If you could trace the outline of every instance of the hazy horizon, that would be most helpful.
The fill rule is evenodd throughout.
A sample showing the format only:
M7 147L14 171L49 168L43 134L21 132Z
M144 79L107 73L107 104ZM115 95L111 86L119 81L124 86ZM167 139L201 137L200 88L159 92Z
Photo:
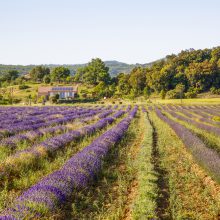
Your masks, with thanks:
M153 1L145 0L129 1L122 0L118 1L114 0L104 2L100 0L89 1L85 0L78 1L74 0L63 0L62 2L57 0L32 0L34 1L22 0L18 1L12 0L0 2L1 13L0 18L1 33L0 38L0 64L23 65L56 64L83 64L88 62L93 58L98 57L106 61L110 61L114 60L128 64L147 63L163 58L167 55L172 54L176 54L183 50L192 48L197 49L212 48L220 45L220 32L219 28L220 20L220 16L219 12L220 4L219 0L193 0L178 1L170 0L165 1L157 0Z

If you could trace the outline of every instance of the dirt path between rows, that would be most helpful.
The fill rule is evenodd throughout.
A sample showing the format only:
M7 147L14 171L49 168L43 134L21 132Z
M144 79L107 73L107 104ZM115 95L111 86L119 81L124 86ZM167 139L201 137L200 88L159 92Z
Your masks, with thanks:
M137 176L134 176L134 177L129 186L127 192L127 199L125 205L124 212L122 218L119 220L131 220L131 216L132 212L131 206L138 192L137 193L138 185ZM131 153L130 151L131 156L131 160L132 158L133 162L136 158L139 152L142 141L143 141L145 129L144 131L142 121L143 114L141 113L139 120L138 127L140 130L134 143L132 147L131 148Z
M166 170L161 166L160 161L160 155L158 145L158 135L156 129L151 120L151 125L153 129L153 137L152 156L152 162L154 166L154 169L155 171L158 175L157 185L159 190L158 195L159 195L156 201L157 203L157 208L156 210L157 216L159 219L170 220L171 218L169 211L168 213L169 207L169 200L170 196L169 191L169 187L167 177L168 175Z

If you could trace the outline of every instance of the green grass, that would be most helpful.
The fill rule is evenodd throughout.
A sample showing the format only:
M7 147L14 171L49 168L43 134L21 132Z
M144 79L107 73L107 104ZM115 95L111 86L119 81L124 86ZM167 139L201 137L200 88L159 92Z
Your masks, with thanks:
M90 219L94 220L103 219L107 220L114 219L120 219L124 214L127 198L128 190L136 172L136 167L134 166L133 153L134 149L140 146L136 145L137 138L140 133L140 128L137 129L136 125L140 119L138 115L133 121L130 126L128 130L121 141L111 149L104 161L102 168L95 181L91 183L89 187L83 191L79 192L74 192L71 199L69 204L58 213L56 217L62 219Z
M220 104L220 98L194 98L192 99L182 99L182 101L179 99L152 99L152 102L155 104L177 104L188 105L192 105L196 104L196 105L200 104L198 105L211 104L209 105L216 104Z
M200 123L206 124L210 126L214 126L219 127L220 125L214 123L214 122L219 120L220 118L220 117L216 116L214 116L210 113L207 113L207 116L211 116L212 118L211 117L210 121L204 121L200 120L205 117L204 116L200 116L199 113L196 113L191 110L187 110L187 112L193 115L193 118L190 117L191 120L192 119ZM189 118L185 113L185 109L183 112L181 110L177 110L176 113L187 118Z
M18 151L30 148L31 147L34 145L38 144L50 138L64 133L68 131L66 130L74 130L82 128L84 126L89 125L98 121L99 119L97 115L94 116L94 117L90 119L86 122L82 122L80 118L79 119L75 119L64 124L66 127L64 131L60 131L50 134L52 133L45 133L44 135L40 136L33 140L21 140L21 141L17 143L17 147L14 149L10 149L6 147L8 146L1 146L0 144L0 161L3 161L6 157L11 155L17 152ZM25 131L20 133L21 134L28 132L29 131ZM59 125L61 124L56 124Z
M0 159L1 163L8 157L12 155L21 150L27 149L38 143L42 142L47 139L63 133L67 131L62 131L51 134L49 133L48 133L38 137L36 139L32 140L22 140L16 144L16 147L12 149L6 146L1 146L0 144Z
M200 138L201 138L203 142L204 142L206 146L213 149L219 153L220 155L220 137L217 135L213 133L205 131L205 130L198 128L194 125L188 123L184 121L178 119L174 117L168 113L164 111L163 112L164 114L171 119L179 123L189 129L189 130Z
M19 151L22 150L30 148L34 145L36 145L40 146L40 143L44 141L49 138L57 136L67 132L67 130L63 131L52 134L43 134L45 135L39 137L33 141L23 141L19 143L18 142L17 148L16 148L12 150L6 148L8 147L2 147L0 148L0 152L4 152L1 156L1 169L6 171L8 176L9 175L14 175L18 176L20 172L24 170L30 168L36 167L40 166L37 164L42 163L42 159L46 157L53 156L53 154L49 154L42 148L40 149L40 153L42 153L42 158L39 160L37 156L32 156L28 153L25 153L18 157L14 157L14 154ZM75 120L75 121L67 123L66 126L72 126L71 128L75 130L83 127L84 123L79 120ZM96 117L87 122L90 124L97 122L98 118Z
M19 89L19 85L13 86L14 90L13 95L14 98L16 98L24 100L27 96L31 95L33 97L35 95L37 95L38 87L43 85L39 84L27 83L28 84L24 84L26 85L30 87L31 88L29 88L22 90Z
M207 174L207 173L196 164L191 154L186 149L181 141L175 134L173 130L165 123L158 118L157 118L156 114L152 112L150 116L155 126L158 137L158 144L160 155L161 161L161 165L167 171L167 175L169 186L169 201L170 205L167 211L171 214L171 219L197 219L202 220L213 219L217 219L220 212L220 194L218 190L218 186Z
M157 206L158 188L157 184L158 178L158 174L155 170L153 162L153 132L154 134L153 128L150 122L146 113L143 116L143 125L144 135L142 143L140 143L140 150L137 157L135 161L135 165L137 170L137 183L138 181L137 195L133 203L132 208L132 219L136 220L157 219L157 212L156 214Z
M149 117L139 109L138 113L121 141L112 148L103 162L102 169L93 182L85 189L81 191L74 192L68 202L52 215L45 210L44 207L38 206L40 210L45 215L42 219L104 220L145 220L150 219L201 220L218 219L220 212L220 187L209 175L209 174L198 165L191 154L185 147L182 142L176 135L174 131L164 122L159 119L153 111L149 112ZM0 193L0 212L10 205L16 197L20 195L23 191L39 181L43 177L60 168L68 159L81 150L102 134L121 120L119 119L112 124L90 136L85 137L78 141L74 141L64 149L58 151L53 155L42 158L37 162L24 167L23 169L18 168L19 172L4 180L2 186ZM175 120L188 128L197 135L210 147L220 151L220 137L199 129L194 126L184 122L174 119ZM27 147L25 143L18 146L21 150Z
M20 171L19 169L19 175L15 176L10 176L4 179L4 182L1 178L1 183L2 187L0 193L0 212L7 207L10 206L11 202L18 196L19 196L22 191L28 188L40 180L41 178L58 169L71 157L76 153L81 150L88 145L94 140L121 120L119 117L113 124L109 125L100 131L98 131L90 136L85 137L79 141L74 141L72 142L62 150L56 152L53 157L40 158L34 163L30 162L28 166L24 166ZM28 158L23 159L28 163Z
M62 219L103 219L108 220L129 218L134 219L156 219L157 193L157 175L153 165L152 156L153 134L153 129L146 115L142 113L138 113L137 117L132 123L121 142L116 147L112 148L104 162L102 171L99 174L96 181L87 189L81 192L75 192L72 197L73 203L66 208L66 211L63 217L61 213ZM71 216L65 214L70 212L71 208Z
M182 99L182 101L179 99L161 99L154 95L148 100L146 100L143 96L137 97L133 100L128 99L124 97L119 100L113 97L105 100L105 101L101 99L100 101L104 101L105 104L112 104L112 102L115 102L115 104L119 104L120 101L122 101L124 105L125 104L135 103L140 104L144 104L150 100L152 103L157 104L161 103L162 104L181 104L185 105L198 104L220 104L220 97L218 96L214 98L211 95L210 98L206 98L210 96L203 95L201 94L198 98L188 99ZM51 86L43 83L33 83L27 82L24 84L30 87L30 88L22 90L18 89L19 85L11 86L7 88L13 87L14 89L13 97L17 99L22 99L21 103L17 104L15 105L23 105L22 102L23 103L27 96L31 95L32 97L36 95L37 95L38 88L42 86ZM89 85L83 84L79 84L78 87L78 91L80 95L82 90L86 90L90 92L93 90L93 87ZM72 84L62 84L65 86L72 86ZM32 103L32 105L41 105L41 103L35 104ZM203 97L205 98L200 98ZM47 105L49 104L48 102Z

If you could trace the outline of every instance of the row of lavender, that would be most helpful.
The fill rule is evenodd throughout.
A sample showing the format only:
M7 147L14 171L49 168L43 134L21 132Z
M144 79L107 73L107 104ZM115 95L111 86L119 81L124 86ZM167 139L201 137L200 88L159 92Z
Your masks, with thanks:
M219 126L220 125L220 121L216 121L212 119L216 116L211 115L210 112L207 112L201 109L194 109L190 110L182 109L180 110L179 110L182 114L190 118L194 118L199 121L205 123L215 126Z
M196 127L206 131L211 132L217 135L220 135L220 128L218 127L213 126L209 121L208 119L204 119L204 122L209 122L209 124L204 123L196 121L191 113L185 111L181 111L182 114L183 112L185 116L181 115L177 113L173 110L169 110L168 108L164 107L162 108L167 112L173 117L186 122L190 124L195 125Z
M0 219L21 219L33 217L39 217L46 213L55 211L61 205L66 202L73 192L75 190L81 190L88 186L90 182L101 168L102 162L111 147L121 139L128 128L130 123L137 111L137 107L135 107L126 118L125 118L114 127L103 134L80 152L74 155L71 159L66 162L62 168L49 175L26 191L18 198L17 198L12 207L6 210L0 217Z
M0 117L1 122L0 129L0 138L6 136L12 135L22 131L29 130L35 130L44 127L46 127L67 122L75 119L81 117L85 117L86 113L88 116L97 112L98 111L102 110L103 107L95 108L96 109L89 108L85 108L65 107L60 110L54 111L56 110L52 110L47 116L47 114L40 115L40 118L33 116L35 117L22 118L22 114L18 114L21 119L18 121L13 120L9 117L5 118L6 117L3 113ZM49 108L53 109L53 106ZM48 111L45 111L45 113L48 113Z
M50 116L60 114L62 115L64 111L65 112L68 113L68 111L83 109L82 107L72 106L52 106L54 107L49 106L47 107L0 107L0 118L4 121L13 121L14 123L19 122L24 119L25 120L30 118L33 117L39 118L43 116ZM94 106L95 108L99 108L101 106ZM90 106L87 107L90 108Z
M102 118L104 114L107 116L113 112L108 110L100 115L102 119L94 124L83 127L77 130L72 130L65 133L48 139L38 144L34 145L30 148L16 152L15 154L9 157L1 164L0 169L0 174L1 178L7 175L7 178L11 174L19 175L23 168L28 166L28 165L32 164L40 158L46 157L54 153L59 149L63 148L69 144L73 141L100 130L110 124L116 119L126 113L122 110L119 110L114 114L110 117ZM126 111L130 111L130 107L128 107ZM24 158L28 158L28 160L23 160ZM19 167L15 165L19 163Z
M220 108L218 106L214 107L206 106L191 106L171 105L167 105L167 108L174 111L179 111L185 114L185 113L188 114L189 117L196 117L198 120L203 121L213 124L218 124L220 123L212 119L216 118L214 117L219 117L220 115L219 110L220 112ZM207 121L206 120L207 118Z
M220 107L218 105L214 107L212 106L191 106L173 105L167 105L167 107L171 110L178 111L191 112L199 118L207 118L211 120L213 123L213 117L218 116L216 117L220 117Z
M194 157L198 162L200 164L218 181L220 181L220 158L218 154L213 150L207 147L206 146L200 138L193 134L185 127L174 121L162 114L162 112L157 108L156 107L156 112L157 116L169 125L175 132L183 142L185 146L189 149Z
M81 118L85 120L85 119L90 120L98 114L100 113L101 114L97 116L101 118L103 117L103 114L112 113L113 111L114 110L109 110L110 107L106 107L108 108L101 108L94 110L89 110L89 113L83 114L78 115L78 117L74 113L72 119L68 121L68 120L63 121L62 119L60 122L60 120L53 126L45 127L21 133L18 133L12 136L4 138L0 141L0 147L6 147L11 149L15 149L20 142L27 141L33 141L38 138L44 135L49 133L50 134L61 133L68 129L67 128L65 125L62 124L73 122L72 121L75 119ZM61 124L63 125L58 125Z
M2 123L0 126L7 124L7 123L12 124L21 123L19 122L31 120L33 116L35 120L39 119L44 120L41 118L47 117L49 116L48 120L49 119L57 118L58 117L72 112L73 110L78 111L85 109L84 107L76 107L70 106L72 107L64 106L55 106L51 107L0 107L0 119ZM100 106L95 106L91 108L97 109L95 108L100 108ZM114 109L116 109L119 107L115 104ZM90 107L88 105L87 109L92 107Z
M0 114L0 118L2 121L1 128L7 125L7 124L11 125L12 124L18 124L22 122L26 125L26 121L31 123L36 122L36 123L44 121L44 117L48 117L46 118L51 120L63 115L70 113L74 110L79 110L79 108L73 107L72 108L68 107L57 107L53 108L49 107L41 107L43 108L37 107L23 107L25 108L19 107L14 107L13 109L11 108L4 108L5 113L4 111Z

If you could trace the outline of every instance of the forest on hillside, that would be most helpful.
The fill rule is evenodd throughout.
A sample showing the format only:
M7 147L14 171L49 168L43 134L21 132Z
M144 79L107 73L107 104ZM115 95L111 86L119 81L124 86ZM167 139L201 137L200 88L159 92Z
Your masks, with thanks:
M116 76L117 75L122 72L127 73L129 73L136 65L137 64L134 65L116 61L105 61L105 64L108 68L109 66L109 72L112 77ZM20 75L24 75L30 72L36 65L8 65L0 64L0 75L4 75L5 74L9 71L11 70L15 70L19 72ZM71 75L74 75L76 72L78 68L88 65L86 64L72 64L74 65L68 64L59 65L57 64L48 64L46 65L41 65L44 67L48 68L52 71L55 68L61 66L68 68L70 71Z
M141 66L133 68L129 74L121 73L117 76L110 79L109 77L108 70L101 61L94 60L86 66L82 68L79 68L74 77L75 81L94 85L94 89L99 96L109 96L128 97L133 98L144 95L146 98L153 94L160 94L161 98L193 98L202 92L210 91L214 94L220 94L220 47L216 47L212 49L196 50L192 49L183 51L176 55L173 54L166 56L166 58L145 67Z
M82 90L82 97L96 97L100 98L105 97L122 97L134 99L135 97L144 96L147 98L154 94L160 95L161 98L166 98L170 99L175 98L194 98L200 93L209 91L215 94L220 94L220 47L214 47L216 48L209 49L197 50L191 49L183 51L176 55L169 55L162 59L149 65L137 65L128 73L122 72L115 76L110 76L110 68L100 58L92 59L87 65L79 66L74 74L72 74L70 68L63 66L55 66L52 70L48 67L44 66L34 66L25 76L20 74L18 70L11 69L4 71L0 78L0 84L2 88L4 88L10 85L24 85L30 82L35 82L49 84L81 83L89 86L93 89L86 89Z

